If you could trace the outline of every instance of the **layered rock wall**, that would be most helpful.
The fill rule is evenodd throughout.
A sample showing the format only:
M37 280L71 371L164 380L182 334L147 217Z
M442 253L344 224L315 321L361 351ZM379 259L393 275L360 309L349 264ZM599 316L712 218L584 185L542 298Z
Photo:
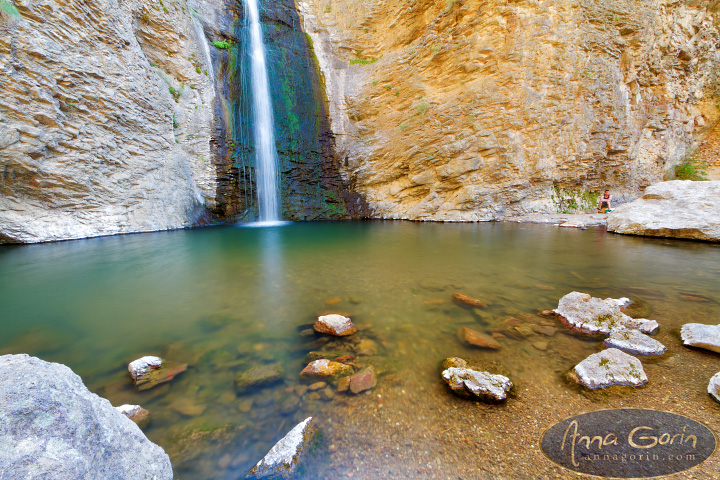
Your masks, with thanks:
M20 17L0 14L0 158L0 242L33 242L192 226L205 208L214 209L217 170L210 157L215 95L212 67L204 33L190 3L143 0L106 0L89 2L78 0L15 0ZM204 11L222 9L222 0L203 2Z
M720 1L688 0L419 0L413 3L400 0L300 0L298 6L324 74L331 106L331 118L344 177L368 200L375 217L426 220L490 220L504 215L557 211L560 192L573 192L580 197L609 187L618 199L636 197L645 186L660 180L671 167L691 152L708 128L717 122Z

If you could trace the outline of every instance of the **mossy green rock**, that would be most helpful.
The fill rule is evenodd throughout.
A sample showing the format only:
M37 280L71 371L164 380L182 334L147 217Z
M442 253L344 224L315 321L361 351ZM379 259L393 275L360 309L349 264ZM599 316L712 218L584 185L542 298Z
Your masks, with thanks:
M253 367L237 375L234 381L236 392L239 394L245 394L255 389L262 388L280 382L283 378L283 369L277 364L265 365Z

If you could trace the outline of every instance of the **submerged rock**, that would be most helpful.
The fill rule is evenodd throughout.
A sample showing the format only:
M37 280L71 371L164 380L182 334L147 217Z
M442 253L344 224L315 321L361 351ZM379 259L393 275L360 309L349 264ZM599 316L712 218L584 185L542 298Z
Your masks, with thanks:
M452 367L459 368L468 368L468 362L460 357L448 357L443 360L440 365L441 366L441 370L445 370Z
M720 372L717 372L711 379L708 385L708 392L712 398L718 402L720 402Z
M187 369L187 364L164 360L159 357L151 356L144 356L132 362L128 365L128 369L130 376L138 390L144 390L149 389L161 383L168 382Z
M350 318L337 314L330 314L328 315L320 316L314 324L313 328L316 332L321 333L338 336L345 336L353 334L358 330Z
M608 231L625 234L692 239L720 242L720 181L687 181L675 180L652 185L646 188L643 196L639 199L617 207L612 215L608 216L607 227Z
M66 366L48 362L26 355L0 355L0 443L0 477L11 479L95 480L102 478L144 480L172 480L173 474L169 458L163 449L149 441L136 425L104 399L90 392L79 377Z
M457 333L458 337L461 341L473 346L476 346L481 348L496 349L501 348L501 345L492 337L463 326Z
M377 376L373 366L369 366L364 368L358 372L348 377L349 383L349 391L355 394L374 388L377 384Z
M452 297L456 303L465 306L482 309L487 307L486 303L462 293L453 293Z
M312 417L309 417L297 425L272 447L268 453L250 470L246 478L278 478L288 479L292 477L302 459L309 451L315 436L318 430Z
M609 337L604 340L603 345L607 347L616 348L630 354L649 355L661 355L665 353L667 349L663 344L648 336L635 330L620 329L616 329L611 332Z
M278 364L267 365L255 366L237 375L234 380L235 389L237 393L242 394L248 393L255 389L269 386L282 381L284 373L282 367Z
M145 428L148 424L150 420L150 412L138 405L133 405L125 404L118 407L115 407L118 411L127 417L135 423L141 428Z
M370 339L363 339L355 346L355 350L359 356L372 356L377 355L378 350L378 346L376 342Z
M467 368L450 367L442 372L442 376L453 392L462 396L470 396L485 400L501 401L507 399L507 393L513 386L512 382L506 377L502 375L491 374L487 372L482 372Z
M681 337L685 345L701 348L720 353L720 325L707 325L695 323L689 323L681 326Z
M616 385L640 386L648 381L641 362L636 358L616 348L610 348L601 352L591 355L574 367L570 374L571 379L588 388L593 389L603 388Z
M557 328L553 326L543 325L536 325L532 327L534 332L537 333L550 337L554 336L557 332Z
M310 362L301 372L300 377L305 379L312 380L319 379L323 380L327 379L333 382L335 381L340 377L352 374L354 371L352 367L344 364L326 359L321 359Z
M620 328L638 330L644 333L654 333L658 328L658 323L653 320L632 318L621 311L632 302L626 298L615 299L609 298L603 299L592 297L591 295L579 292L571 292L560 299L558 307L555 312L562 322L568 326L580 332L588 334L601 334L608 335L613 329Z

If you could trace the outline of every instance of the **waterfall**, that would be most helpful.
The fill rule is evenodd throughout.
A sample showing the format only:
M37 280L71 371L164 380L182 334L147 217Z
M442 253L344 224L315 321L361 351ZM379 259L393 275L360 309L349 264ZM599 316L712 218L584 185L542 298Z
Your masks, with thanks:
M190 14L192 21L193 28L196 35L198 41L203 47L203 51L207 65L209 76L210 76L211 84L214 84L214 71L208 42L198 18L196 16L196 11L195 13L191 7Z
M253 134L256 162L256 177L258 192L259 223L272 223L280 221L278 194L277 166L278 162L275 144L273 115L265 56L265 48L263 43L259 12L257 0L246 0L247 11L249 20L251 72L251 85L253 112Z

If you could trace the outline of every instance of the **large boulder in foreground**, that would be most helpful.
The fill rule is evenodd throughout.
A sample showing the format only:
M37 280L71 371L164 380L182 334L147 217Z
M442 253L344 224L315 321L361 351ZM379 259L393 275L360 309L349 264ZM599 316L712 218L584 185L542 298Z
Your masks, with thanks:
M574 367L569 376L578 383L590 389L597 389L617 385L639 386L649 381L640 361L636 358L615 348L610 348L601 352L591 355Z
M626 298L616 299L608 298L602 299L580 292L571 292L560 299L558 306L554 311L560 320L565 324L575 330L587 334L599 334L608 335L615 329L637 330L647 334L654 333L659 327L658 323L653 320L632 318L621 311L633 302Z
M619 206L608 216L607 231L625 234L691 239L720 242L720 181L683 181L677 180L655 184L648 187L641 198L630 203Z
M27 355L0 355L0 441L3 446L0 450L0 478L27 479L45 478L56 480L172 480L173 474L169 458L163 449L148 440L137 425L113 407L110 402L90 392L79 377L64 365L49 363Z
M311 448L317 429L312 417L309 417L297 425L272 447L265 457L256 464L249 472L246 478L280 478L287 479L291 478L297 469L299 463Z

